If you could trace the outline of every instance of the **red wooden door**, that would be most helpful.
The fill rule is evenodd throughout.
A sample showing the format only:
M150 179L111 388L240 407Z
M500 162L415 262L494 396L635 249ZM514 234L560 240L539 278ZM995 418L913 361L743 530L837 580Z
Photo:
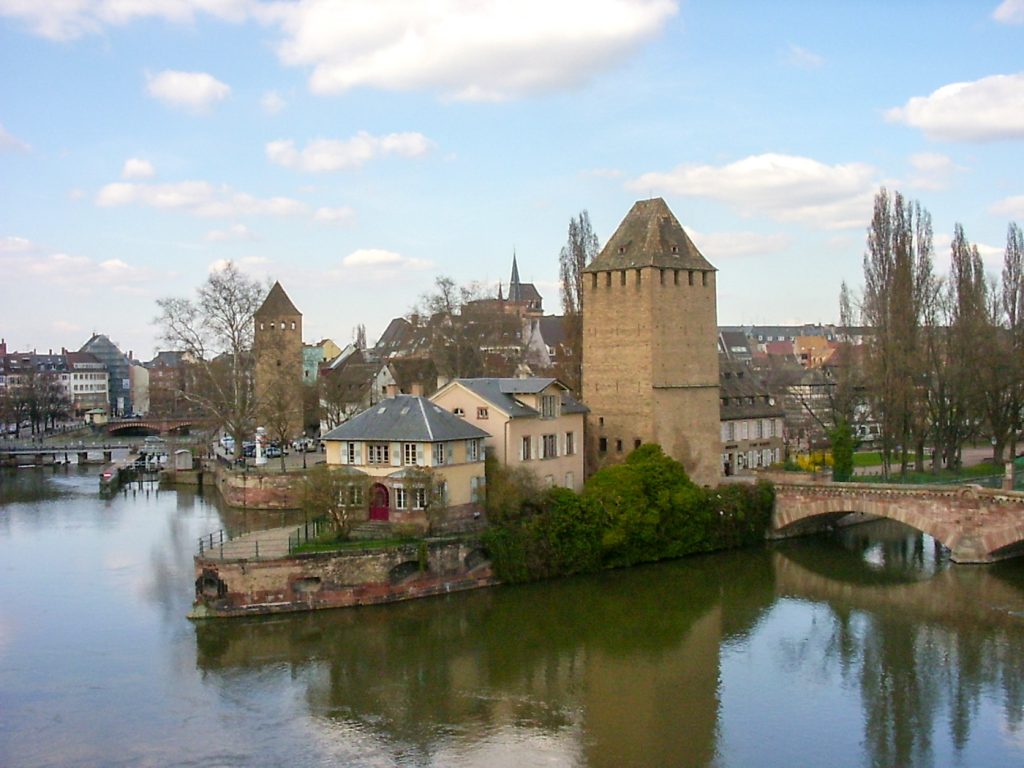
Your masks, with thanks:
M369 519L387 521L389 518L389 496L387 488L383 485L379 484L374 484L371 489L371 498Z

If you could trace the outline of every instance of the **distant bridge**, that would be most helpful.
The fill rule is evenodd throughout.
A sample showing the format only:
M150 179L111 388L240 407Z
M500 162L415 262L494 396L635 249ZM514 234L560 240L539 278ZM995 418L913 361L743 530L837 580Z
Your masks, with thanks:
M204 428L208 426L208 421L200 417L188 417L184 418L154 418L112 419L102 426L108 434L114 435L137 434L145 433L150 435L187 433L194 428Z
M895 520L928 534L950 550L952 561L959 563L989 563L1024 554L1024 493L987 489L976 486L924 486L790 481L775 475L774 479L776 496L769 538L785 538L802 535L827 528L846 515L856 513Z

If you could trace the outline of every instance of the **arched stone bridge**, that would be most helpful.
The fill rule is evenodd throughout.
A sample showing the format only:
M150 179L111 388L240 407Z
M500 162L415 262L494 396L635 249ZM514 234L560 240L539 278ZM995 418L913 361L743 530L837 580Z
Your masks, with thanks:
M104 428L108 434L115 435L131 432L147 432L154 435L176 433L207 426L205 422L201 417L188 417L186 418L146 418L124 419L112 419L105 424Z
M798 481L789 481L775 476L774 480L776 496L769 538L778 539L802 535L828 528L841 518L852 513L893 519L930 535L950 550L952 561L959 563L988 563L1024 554L1024 493L987 489L976 486L920 486Z

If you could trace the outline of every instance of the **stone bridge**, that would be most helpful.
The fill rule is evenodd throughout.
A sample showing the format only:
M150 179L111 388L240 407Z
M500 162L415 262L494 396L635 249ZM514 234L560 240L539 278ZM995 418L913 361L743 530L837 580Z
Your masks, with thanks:
M206 422L200 417L193 417L189 418L153 418L113 419L107 422L103 427L107 433L113 435L144 432L155 435L177 433L185 433L194 428L203 428L207 426Z
M802 535L829 528L840 519L852 513L895 520L928 534L950 550L952 561L959 563L988 563L1024 554L1024 493L987 489L976 486L916 486L867 483L839 483L790 480L773 476L776 496L769 538L778 539Z

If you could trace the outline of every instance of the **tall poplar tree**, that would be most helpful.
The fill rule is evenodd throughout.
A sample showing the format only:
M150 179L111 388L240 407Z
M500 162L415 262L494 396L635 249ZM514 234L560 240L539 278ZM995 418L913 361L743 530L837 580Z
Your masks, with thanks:
M865 322L874 329L866 364L873 407L880 424L884 474L891 474L894 455L898 456L901 475L906 473L910 445L923 445L922 419L917 397L922 381L924 368L919 345L927 297L933 284L932 267L932 233L930 215L917 203L906 201L898 191L892 197L883 187L876 196L864 262L865 288L862 310Z
M559 262L565 345L569 352L569 358L563 375L566 379L565 383L572 389L576 397L581 397L582 350L583 272L585 268L599 253L599 241L591 226L588 212L585 208L578 216L570 219L567 242L560 251Z

